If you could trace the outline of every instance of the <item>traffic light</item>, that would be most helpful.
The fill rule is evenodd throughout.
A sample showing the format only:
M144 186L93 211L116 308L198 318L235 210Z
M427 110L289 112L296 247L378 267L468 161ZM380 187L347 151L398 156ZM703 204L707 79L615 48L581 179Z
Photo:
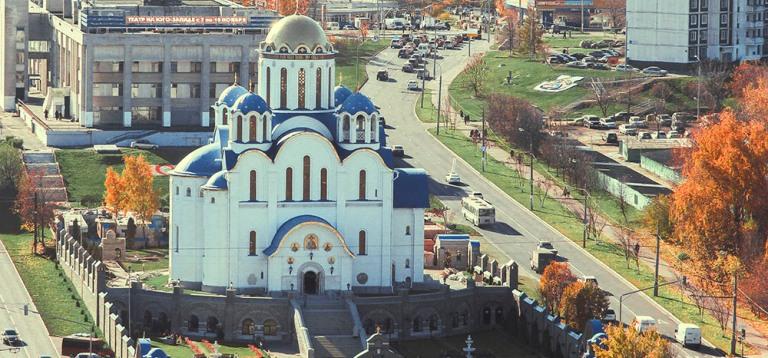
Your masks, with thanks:
M746 336L746 332L745 328L741 328L740 333L740 339L743 341L744 340Z
M28 304L24 304L23 308L24 312L24 316L28 316L29 314L29 308Z

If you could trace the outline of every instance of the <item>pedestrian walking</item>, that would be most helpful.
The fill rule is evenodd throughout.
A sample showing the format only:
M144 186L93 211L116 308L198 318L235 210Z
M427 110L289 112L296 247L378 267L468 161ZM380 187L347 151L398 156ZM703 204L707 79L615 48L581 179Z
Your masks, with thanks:
M46 108L44 111L44 118L47 120L49 112Z
M60 118L60 112L57 110L56 110L54 115L56 120L58 121Z
M460 110L460 117L463 118L464 118L464 114L463 110Z

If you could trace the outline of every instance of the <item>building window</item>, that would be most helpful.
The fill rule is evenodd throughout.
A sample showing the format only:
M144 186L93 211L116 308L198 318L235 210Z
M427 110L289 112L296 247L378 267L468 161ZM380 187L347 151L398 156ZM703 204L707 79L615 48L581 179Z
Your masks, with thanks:
M692 11L696 11L698 8L698 0L690 0L690 10Z
M322 106L321 99L322 101L322 70L319 66L316 72L315 101L315 109L320 109Z
M174 250L177 254L179 251L179 229L178 225L175 226L174 235L174 239L175 243L174 248Z
M171 98L200 98L200 84L196 83L171 83Z
M701 27L706 27L708 23L708 14L701 14L699 23Z
M311 160L309 156L304 156L303 161L303 198L302 200L306 201L310 201L311 187Z
M279 108L286 108L287 106L287 69L285 68L281 68L280 83L280 104Z
M720 24L721 26L725 26L728 25L728 14L726 13L724 13L720 15Z
M707 30L700 30L699 33L699 42L703 44L706 44L707 42Z
M216 73L239 73L240 66L240 62L232 62L221 61L217 62L212 62L210 68L211 66L211 72Z
M359 173L359 187L358 200L366 200L366 171L362 169Z
M202 73L202 63L195 61L173 61L170 66L171 68L171 73Z
M362 231L359 231L359 236L358 241L359 239L358 246L358 255L366 255L366 233L364 230L360 230Z
M262 142L268 142L271 137L269 134L268 129L268 118L265 114L262 117Z
M696 30L692 30L694 31L689 31L689 42L692 43L696 43L697 41L698 35L698 31Z
M327 170L326 168L322 168L320 172L320 200L322 201L326 201L327 199Z
M277 330L278 326L276 321L271 319L269 319L264 322L263 327L264 335L267 336L274 336L277 334Z
M305 102L306 88L305 90L306 82L306 76L305 71L302 67L298 74L298 87L297 91L298 101L298 108L305 108Z
M235 123L236 139L237 142L242 142L242 132L243 120L242 115L238 115Z
M140 61L133 61L131 69L133 73L162 73L162 62Z
M333 82L331 66L328 69L328 70L327 93L328 91L328 108L332 108L333 106L333 99L331 94L333 93L331 87Z
M131 88L131 98L160 98L163 96L162 91L162 83L132 83Z
M250 231L249 240L249 256L256 256L256 232L254 231Z
M358 115L356 119L356 142L359 143L364 141L365 139L365 124L366 118L362 115Z
M292 173L293 175L292 167L291 169L290 167L286 169L285 180L285 200L288 201L292 201L292 187L293 181L292 177L293 177Z
M689 26L692 27L696 27L698 24L698 15L694 14L693 14L689 16Z
M179 195L179 188L177 185L175 189L175 194L178 195Z
M405 235L411 235L411 227L408 225L407 224L405 231Z
M94 96L123 96L123 88L122 84L118 83L94 83L92 92Z
M244 335L255 335L255 325L252 319L245 319L242 323L241 334Z
M228 123L228 115L227 110L225 107L222 111L223 125L227 125Z
M410 261L411 260L407 259L405 261L405 267L406 269L410 268Z
M255 170L251 170L250 172L249 199L251 201L256 201L257 199L257 183L256 178L257 180L257 175Z
M267 103L271 105L271 80L270 69L268 66L266 69L266 94L267 98L266 99Z
M350 142L350 117L347 115L345 115L342 120L343 121L342 125L343 131L342 135L343 137L343 142Z
M211 197L210 202L211 204L215 204L215 198L213 197Z
M257 118L255 115L251 115L249 119L249 141L252 142L256 142L257 140Z
M186 188L186 195L187 197L191 197L191 190L190 188Z
M123 72L123 62L98 61L95 61L93 67L93 73L118 73Z

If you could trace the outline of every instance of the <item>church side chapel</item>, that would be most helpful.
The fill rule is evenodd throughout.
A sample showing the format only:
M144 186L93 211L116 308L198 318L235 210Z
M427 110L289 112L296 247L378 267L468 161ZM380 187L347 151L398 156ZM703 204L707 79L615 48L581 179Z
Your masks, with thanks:
M221 293L230 287L242 294L280 294L291 292L310 295L349 291L359 294L392 294L394 287L409 287L423 281L423 214L429 204L426 172L421 169L395 168L377 108L365 95L334 84L336 52L318 23L306 16L290 15L277 22L259 47L258 84L249 88L234 84L222 92L213 107L216 125L212 142L193 151L176 166L170 181L170 278L186 288Z

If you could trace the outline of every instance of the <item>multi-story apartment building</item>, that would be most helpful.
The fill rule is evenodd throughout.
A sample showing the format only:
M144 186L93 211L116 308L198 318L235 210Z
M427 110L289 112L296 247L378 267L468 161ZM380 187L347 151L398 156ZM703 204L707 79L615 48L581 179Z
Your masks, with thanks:
M629 63L642 67L650 65L656 65L673 70L685 69L699 60L717 60L725 62L760 59L767 53L764 47L766 12L765 0L627 0L627 56Z

